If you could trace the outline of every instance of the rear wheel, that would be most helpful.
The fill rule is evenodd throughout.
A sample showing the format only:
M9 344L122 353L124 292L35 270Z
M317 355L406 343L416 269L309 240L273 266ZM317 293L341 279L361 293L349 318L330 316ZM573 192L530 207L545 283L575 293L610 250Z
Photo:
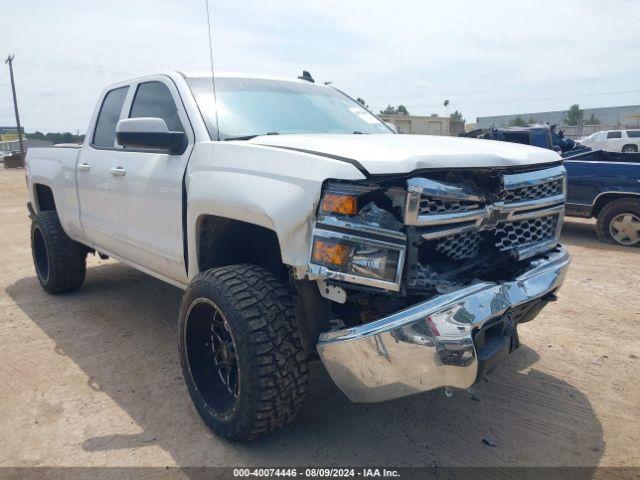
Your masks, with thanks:
M625 145L624 147L623 145L622 152L625 153L631 153L638 152L638 147L635 145Z
M66 293L79 289L83 282L86 272L86 259L87 249L67 236L62 227L55 211L45 211L36 214L32 221L31 234L31 244L34 264L39 282L45 291L54 294Z
M197 411L209 427L217 434L236 440L247 440L269 433L289 423L298 414L306 393L308 379L307 360L296 325L292 301L288 292L271 273L256 265L234 265L207 270L198 275L185 292L181 308L179 328L179 353L186 384Z
M627 246L640 246L640 199L627 198L612 201L603 208L598 216L597 223L597 233L600 240L611 243Z

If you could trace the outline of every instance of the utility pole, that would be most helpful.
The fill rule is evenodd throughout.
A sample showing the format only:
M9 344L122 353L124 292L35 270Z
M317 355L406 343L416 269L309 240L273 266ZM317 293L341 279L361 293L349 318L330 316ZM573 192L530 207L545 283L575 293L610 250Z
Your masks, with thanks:
M12 90L14 106L15 116L16 120L18 137L22 161L24 162L25 156L22 137L19 115L18 108L14 78L12 64L15 55L8 55L7 59L5 60L5 64L9 65Z
M450 103L448 99L445 99L443 104L445 108L445 116L446 120L445 121L445 125L448 125L448 130L447 135L449 135L451 134L451 130L450 119L448 113L448 107Z

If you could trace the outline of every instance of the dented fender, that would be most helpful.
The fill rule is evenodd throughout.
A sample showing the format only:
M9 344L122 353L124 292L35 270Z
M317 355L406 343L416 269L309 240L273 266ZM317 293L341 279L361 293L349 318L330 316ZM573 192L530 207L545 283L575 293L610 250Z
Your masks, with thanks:
M323 182L328 179L358 180L366 178L357 168L348 163L307 153L287 150L235 141L231 142L213 142L196 145L186 173L188 250L189 254L189 277L193 278L198 272L197 231L199 218L205 215L213 215L254 224L274 231L278 239L283 263L294 268L297 274L302 275L307 266L311 233Z

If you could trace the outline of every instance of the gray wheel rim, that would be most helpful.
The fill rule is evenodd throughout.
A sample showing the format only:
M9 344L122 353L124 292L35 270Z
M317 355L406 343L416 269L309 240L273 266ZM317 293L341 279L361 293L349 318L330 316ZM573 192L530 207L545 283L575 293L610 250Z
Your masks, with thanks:
M628 246L635 245L640 242L640 217L633 213L625 212L614 217L610 223L609 230L611 237L619 244Z

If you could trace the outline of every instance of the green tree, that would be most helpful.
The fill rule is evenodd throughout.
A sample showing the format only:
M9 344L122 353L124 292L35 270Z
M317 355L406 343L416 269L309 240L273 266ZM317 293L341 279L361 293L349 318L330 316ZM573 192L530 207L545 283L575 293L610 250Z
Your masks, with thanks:
M37 131L31 134L27 133L25 134L27 138L43 140L45 139L45 135L43 132Z
M366 103L366 101L362 98L359 97L355 100L359 103L364 107L366 108L370 108L369 107Z
M31 139L47 140L55 144L64 143L80 143L84 141L84 135L75 135L69 132L51 132L44 134L39 131L32 133L26 133L26 138Z
M405 106L401 105L400 104L397 108L393 106L389 105L385 108L386 109L380 110L380 114L384 114L391 115L395 114L402 115L409 115L409 112Z
M584 111L580 109L579 104L574 104L568 109L566 120L565 118L565 123L570 126L575 126L579 124L582 120L584 115Z
M599 119L592 113L590 116L585 122L586 125L600 125L601 123Z
M450 120L454 122L461 122L465 121L465 120L461 112L460 112L456 110L454 112L450 114Z
M523 118L519 115L509 122L509 126L527 126L527 122L525 122Z
M529 125L533 125L537 123L536 122L534 118L532 117L531 116L527 122Z

